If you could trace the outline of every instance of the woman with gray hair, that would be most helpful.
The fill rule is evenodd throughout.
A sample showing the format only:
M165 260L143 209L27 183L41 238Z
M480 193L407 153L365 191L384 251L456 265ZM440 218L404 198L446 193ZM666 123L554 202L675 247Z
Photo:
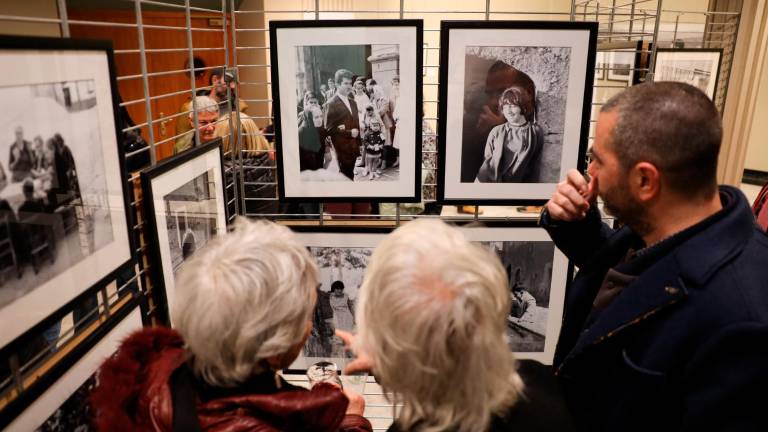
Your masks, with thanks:
M268 222L250 222L242 218L236 224L234 232L210 242L193 256L179 272L172 317L175 328L146 328L128 337L114 356L106 361L100 369L98 385L91 398L98 430L313 431L371 431L371 424L363 418L364 402L361 396L326 383L318 383L310 390L290 385L276 373L296 360L312 328L312 317L315 304L318 270L306 248L300 245L288 228Z
M358 335L356 339L346 332L337 332L357 355L357 359L348 365L347 372L371 370L384 389L394 394L395 401L403 406L389 431L496 431L507 430L572 431L570 419L549 368L532 361L517 362L507 344L506 319L510 309L509 289L506 274L499 260L493 253L467 241L459 230L437 220L418 220L407 224L390 234L375 250L360 291L357 313Z

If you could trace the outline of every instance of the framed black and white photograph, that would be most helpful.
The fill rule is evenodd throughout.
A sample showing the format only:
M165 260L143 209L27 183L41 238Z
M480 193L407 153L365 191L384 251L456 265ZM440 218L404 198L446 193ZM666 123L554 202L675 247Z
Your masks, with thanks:
M422 104L422 20L354 20L350 21L270 21L270 36L272 85L279 196L281 200L309 202L362 201L380 200L406 202L420 201L420 167Z
M0 347L5 346L91 287L105 283L130 262L133 256L129 231L128 199L122 149L117 142L116 119L116 87L111 45L107 42L41 38L0 37L0 67L4 71L0 80L0 98L9 102L0 108L3 121L0 125L0 320L3 329L0 333Z
M605 67L606 69L605 58L605 52L598 51L596 54L595 69L595 80L605 80L606 76L606 72Z
M612 81L621 82L630 85L633 79L633 72L635 68L635 62L636 54L635 50L630 48L626 49L618 49L605 52L607 76L607 80Z
M485 228L460 228L467 239L491 250L498 256L509 277L510 297L512 305L507 321L510 348L520 358L531 358L551 365L562 319L566 285L569 278L569 264L567 258L556 248L544 229L527 226L505 226ZM343 343L333 332L338 329L354 332L356 328L355 311L360 288L374 250L389 232L384 229L371 232L328 231L302 227L296 234L301 242L307 247L317 263L320 271L318 297L313 318L313 329L301 354L289 369L293 371L300 371L320 361L330 361L342 369L353 358L344 349Z
M289 369L298 371L305 370L311 365L320 361L331 361L342 370L347 363L353 360L350 353L345 351L343 341L334 334L336 329L352 332L356 331L355 312L360 288L374 249L386 235L385 230L377 233L349 232L295 232L300 242L306 246L318 265L319 275L318 297L313 318L313 329L301 354Z
M534 359L546 364L552 364L557 340L559 335L563 312L566 286L569 279L569 263L564 254L557 249L546 232L541 228L523 227L466 228L462 230L468 239L478 243L495 253L499 258L507 273L510 291L511 309L507 319L507 323L510 349L521 359Z
M61 376L10 422L4 430L13 431L83 431L94 430L94 426L91 422L93 412L89 403L89 396L98 379L97 371L103 361L114 353L123 339L133 332L143 327L141 308L134 307L126 314L115 319L111 328L107 329L100 339L75 362Z
M150 252L153 274L157 275L156 282L164 292L170 318L175 294L175 282L177 273L188 259L214 238L225 234L227 221L225 211L221 138L204 145L182 153L142 172L141 177L149 232L152 239Z
M656 52L654 67L654 81L673 81L686 83L695 86L705 93L710 99L714 100L719 74L722 53L722 49L663 49L659 48Z
M440 73L438 198L441 202L460 204L542 204L551 194L568 169L582 167L587 143L595 63L597 24L588 22L466 21L441 21Z

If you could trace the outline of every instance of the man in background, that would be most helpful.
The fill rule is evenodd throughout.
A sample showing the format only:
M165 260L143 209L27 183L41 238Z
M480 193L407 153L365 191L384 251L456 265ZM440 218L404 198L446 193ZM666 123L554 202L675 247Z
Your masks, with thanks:
M200 89L196 92L196 96L207 96L217 103L219 116L223 116L231 112L236 100L237 90L237 78L233 71L228 71L223 67L219 67L211 70L209 79L210 83L210 88L206 88ZM176 122L176 136L193 129L188 120L186 115L178 115ZM192 110L192 100L190 99L180 107L179 113L184 113ZM240 100L238 106L241 113L245 114L248 108L246 103ZM185 140L186 135L177 139L176 146L179 146L179 141Z
M197 111L197 118L200 142L204 144L215 139L215 129L216 123L219 117L219 104L211 98L206 96L198 96L194 99ZM177 154L192 147L195 137L195 133L189 132L177 140L173 150L173 154ZM194 126L194 116L192 112L186 116L190 132Z

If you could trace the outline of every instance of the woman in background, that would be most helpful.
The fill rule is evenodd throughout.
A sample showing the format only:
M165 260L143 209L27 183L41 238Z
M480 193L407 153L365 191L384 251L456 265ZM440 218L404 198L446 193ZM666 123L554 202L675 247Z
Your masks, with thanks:
M324 147L323 143L327 135L323 125L323 114L321 109L316 106L312 106L303 112L303 120L299 127L299 153L300 171L311 170L315 170L323 168Z

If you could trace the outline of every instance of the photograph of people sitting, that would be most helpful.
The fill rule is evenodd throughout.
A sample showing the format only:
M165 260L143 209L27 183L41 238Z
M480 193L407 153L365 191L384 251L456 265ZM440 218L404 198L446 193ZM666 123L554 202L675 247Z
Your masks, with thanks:
M78 237L83 218L78 175L72 151L58 132L46 138L36 134L30 142L22 125L13 127L14 136L5 161L0 161L0 306L9 302L19 293L35 287L40 282L53 276L57 271L50 266L56 262L58 248L67 249L89 247L89 241ZM67 245L65 238L72 238L76 245ZM3 165L7 166L11 176L7 175ZM65 249L59 252L70 255ZM88 243L82 246L83 239Z

